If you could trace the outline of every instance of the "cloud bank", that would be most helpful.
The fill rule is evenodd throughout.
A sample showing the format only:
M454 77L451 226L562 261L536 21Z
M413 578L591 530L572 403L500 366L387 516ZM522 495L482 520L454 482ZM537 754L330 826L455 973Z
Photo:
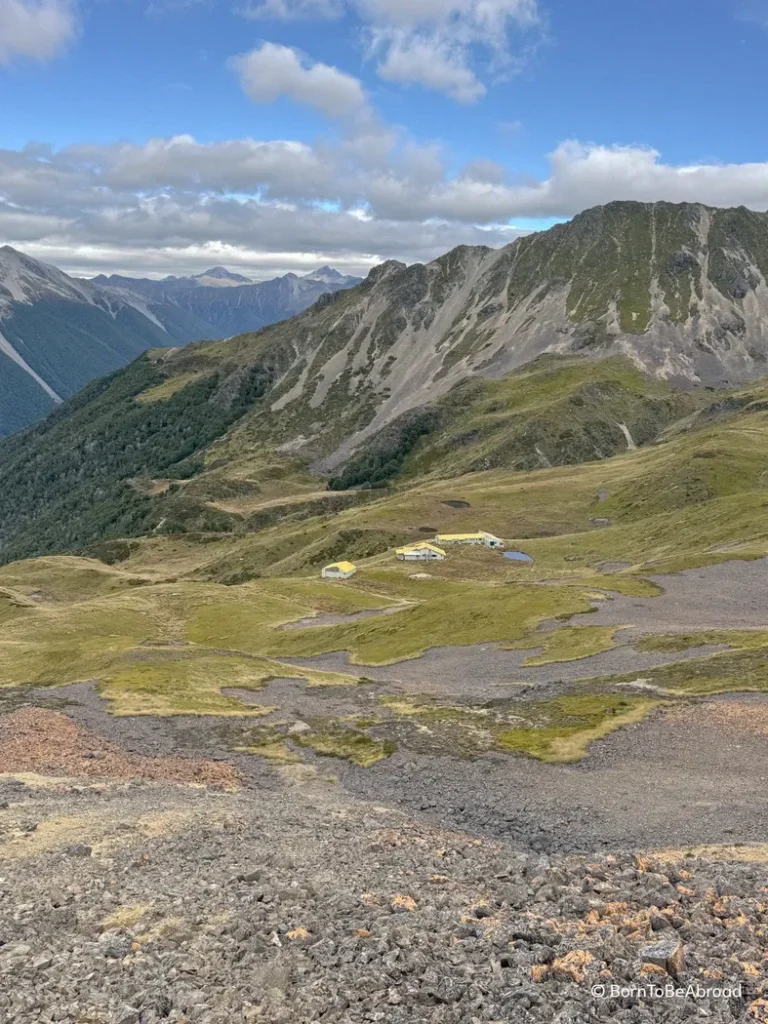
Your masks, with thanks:
M380 133L335 143L243 140L204 144L188 136L152 140L144 144L78 145L57 150L41 145L0 151L0 239L39 256L79 270L132 269L139 262L151 273L179 273L226 260L262 276L330 261L360 272L386 257L425 262L458 244L504 245L524 232L514 225L519 218L567 218L586 208L614 200L698 202L716 206L746 205L757 210L768 209L768 163L676 166L665 163L656 150L634 146L603 146L564 141L549 157L549 173L544 179L509 183L503 168L489 161L475 161L456 176L447 173L440 150L404 141L383 128Z

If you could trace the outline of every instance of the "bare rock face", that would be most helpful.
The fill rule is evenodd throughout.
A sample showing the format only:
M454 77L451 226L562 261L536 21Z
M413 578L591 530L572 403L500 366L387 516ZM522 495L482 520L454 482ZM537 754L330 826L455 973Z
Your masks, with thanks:
M682 385L736 383L764 375L768 357L768 215L744 210L716 210L693 204L648 204L622 202L586 211L569 223L518 240L502 250L462 246L425 266L388 262L375 269L364 283L333 304L321 303L290 324L291 365L284 378L292 384L279 394L275 408L304 425L314 410L321 437L327 430L329 414L343 413L351 422L365 408L365 423L329 447L320 468L329 472L347 460L354 449L407 412L425 406L471 376L498 378L548 353L601 358L621 353L649 374ZM279 325L260 339L263 345L285 345L287 332Z

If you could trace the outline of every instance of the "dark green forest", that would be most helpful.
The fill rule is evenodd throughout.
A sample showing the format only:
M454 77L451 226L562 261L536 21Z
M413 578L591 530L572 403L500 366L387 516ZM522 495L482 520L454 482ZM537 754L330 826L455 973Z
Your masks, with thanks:
M155 529L167 515L163 500L144 495L129 482L136 477L188 478L203 467L197 455L262 398L273 382L273 369L263 362L230 376L223 369L195 381L161 402L138 403L135 396L164 381L163 371L144 355L125 369L90 384L41 423L0 444L0 556L3 562L60 551L82 551L102 539L136 536ZM220 529L226 522L209 523L211 529ZM170 524L183 530L183 522Z

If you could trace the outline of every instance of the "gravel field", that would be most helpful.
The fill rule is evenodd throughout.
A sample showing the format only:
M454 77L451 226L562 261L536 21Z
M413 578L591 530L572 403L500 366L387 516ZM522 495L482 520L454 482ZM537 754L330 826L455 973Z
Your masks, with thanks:
M575 661L553 663L538 667L524 667L522 663L539 649L506 651L489 644L464 647L431 648L422 657L388 666L363 666L350 664L348 654L340 652L309 658L283 658L284 663L320 670L364 675L374 681L397 684L399 689L411 692L437 694L449 697L471 697L481 699L499 697L514 683L537 686L571 682L605 675L644 671L671 661L691 660L725 649L717 646L704 646L677 653L638 652L628 645Z
M655 597L641 598L616 595L613 601L598 604L596 613L573 617L572 625L632 625L640 632L681 632L703 629L768 629L768 612L765 598L768 575L768 558L748 561L731 561L674 574L648 578L663 588L663 593Z
M677 704L595 743L585 761L559 766L496 753L467 758L405 747L369 768L302 749L303 763L282 765L232 749L254 718L112 717L91 683L68 687L0 691L0 1024L364 1024L591 1024L610 1020L635 1024L704 1020L718 1024L768 1024L768 695L726 695ZM579 662L521 669L528 652L502 652L488 646L432 652L421 660L370 672L382 681L355 687L311 688L287 679L239 699L278 708L270 717L300 723L303 716L362 716L381 706L380 695L415 692L475 700L513 698L517 689L487 670L503 658L537 698L576 678L661 663L626 647ZM664 598L613 598L584 624L632 624L638 631L763 626L759 595L766 563L739 563L663 579ZM319 668L342 667L325 659L312 659Z
M417 816L351 799L332 780L310 773L271 792L250 788L235 793L127 778L83 785L75 778L4 777L0 785L0 1019L11 1024L157 1024L161 1022L292 1024L379 1022L387 1024L475 1024L479 1022L578 1024L602 1020L752 1022L766 1019L762 988L766 962L766 849L760 848L647 855L627 852L580 857L531 853L501 842L434 827ZM673 999L663 993L667 984L687 991Z
M765 733L744 728L743 721L767 722L768 698L759 694L713 698L654 713L640 725L625 728L592 745L588 759L575 764L553 765L510 755L487 754L471 759L404 749L368 768L301 750L309 768L333 775L348 795L417 813L441 827L461 827L483 836L505 840L546 854L723 842L762 843L768 818L768 768ZM66 714L83 727L144 758L187 757L200 764L228 762L248 786L261 792L284 790L281 772L262 757L234 753L240 724L247 729L253 721L196 717L154 717L113 718L90 685L38 692L33 699L66 699ZM345 704L370 688L332 688L304 691L311 702L329 701L326 714L366 713L365 705ZM299 719L308 708L295 688L289 687L282 717Z

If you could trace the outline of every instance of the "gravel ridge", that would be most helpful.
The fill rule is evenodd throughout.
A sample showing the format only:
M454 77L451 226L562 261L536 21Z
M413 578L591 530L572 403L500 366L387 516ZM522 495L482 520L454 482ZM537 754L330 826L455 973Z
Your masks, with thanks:
M475 1024L481 1022L584 1024L589 1021L664 1022L704 1018L716 1022L765 1020L761 989L768 962L768 872L763 849L736 848L723 853L544 855L463 832L435 827L418 816L350 798L331 778L305 771L271 792L248 787L236 793L143 780L1 778L0 791L0 1020L9 1024L130 1024L255 1022L259 1024L363 1024ZM675 999L632 994L610 997L610 986L646 988L674 983L738 993ZM685 964L677 979L643 955L660 940L684 950ZM590 993L598 984L608 995Z

